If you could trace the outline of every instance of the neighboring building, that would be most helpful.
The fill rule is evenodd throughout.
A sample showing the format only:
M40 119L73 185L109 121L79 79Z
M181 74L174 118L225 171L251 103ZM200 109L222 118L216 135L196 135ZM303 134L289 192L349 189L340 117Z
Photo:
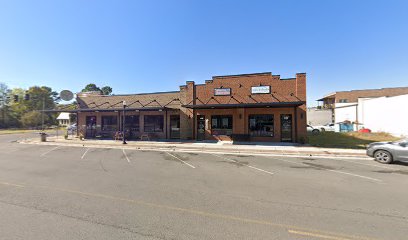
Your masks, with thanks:
M359 99L358 106L358 118L362 124L363 127L368 128L376 132L387 132L392 134L396 136L408 136L408 106L401 107L408 104L408 94L403 95L390 97L383 97L367 99Z
M126 104L125 111L125 130L128 138L139 139L145 135L150 139L170 139L174 138L204 140L235 140L268 141L288 141L292 142L301 141L306 137L306 73L297 73L295 78L281 79L279 75L273 75L268 72L261 73L221 76L216 76L202 84L196 84L192 81L188 81L186 85L180 86L180 91L122 95L105 96L98 93L81 93L77 94L78 109L72 111L78 114L77 122L78 128L87 138L102 137L110 137L122 129L123 111L123 100Z
M323 102L322 107L324 109L331 109L333 113L333 122L340 124L340 128L337 130L341 131L341 123L348 123L352 125L349 129L352 130L357 130L363 128L371 128L364 121L364 112L362 112L361 104L368 100L379 98L388 97L393 97L408 94L408 87L400 87L398 88L387 88L379 89L361 90L357 90L337 92L330 94L318 100L319 101ZM398 118L402 111L396 111L391 115ZM391 118L389 121L392 122ZM380 112L377 114L381 114Z
M324 125L332 123L332 114L333 114L331 109L324 109L320 107L309 107L311 108L307 108L307 120L308 124L313 126L320 125Z
M70 120L70 113L66 112L61 112L57 118L58 121L60 126L67 126L71 125Z

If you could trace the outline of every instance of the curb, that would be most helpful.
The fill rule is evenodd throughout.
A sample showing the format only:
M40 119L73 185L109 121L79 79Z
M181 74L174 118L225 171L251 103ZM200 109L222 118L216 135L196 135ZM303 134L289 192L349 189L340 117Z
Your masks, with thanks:
M365 154L353 153L338 153L311 151L300 151L260 149L255 150L253 149L231 149L211 147L206 147L188 146L190 147L173 145L161 146L157 146L135 145L118 145L98 144L88 143L85 141L82 143L75 143L49 142L37 142L22 140L23 141L16 141L21 144L44 145L59 146L82 147L99 148L122 149L148 151L170 152L177 151L181 152L202 153L227 154L228 155L234 154L245 155L253 155L266 156L270 155L277 156L286 156L311 157L342 158L346 157L350 158L359 158L370 159Z

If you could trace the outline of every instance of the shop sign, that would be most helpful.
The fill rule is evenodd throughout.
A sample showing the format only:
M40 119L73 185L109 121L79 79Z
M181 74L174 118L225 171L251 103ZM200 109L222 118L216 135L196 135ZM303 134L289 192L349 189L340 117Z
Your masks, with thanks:
M269 94L270 92L270 86L255 86L251 87L251 94Z
M214 95L217 96L227 96L231 95L231 88L215 88L214 91Z

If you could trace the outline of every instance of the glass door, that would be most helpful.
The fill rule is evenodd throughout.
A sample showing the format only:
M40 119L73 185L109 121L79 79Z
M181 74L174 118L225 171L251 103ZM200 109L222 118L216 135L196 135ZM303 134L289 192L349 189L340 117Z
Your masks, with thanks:
M204 115L200 115L198 116L197 117L197 140L204 140L205 138L205 117Z
M290 114L281 114L281 141L284 142L291 142L293 141L292 136L292 115Z
M170 118L170 138L176 138L176 139L180 138L180 116L178 115L171 115Z
M96 134L96 116L86 116L86 130L85 137L88 138L94 138Z

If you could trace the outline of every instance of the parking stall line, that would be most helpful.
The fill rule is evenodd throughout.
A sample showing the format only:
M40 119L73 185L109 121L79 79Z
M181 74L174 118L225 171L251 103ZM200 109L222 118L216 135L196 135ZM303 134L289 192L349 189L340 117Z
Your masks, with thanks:
M168 152L164 152L167 154L183 163L188 166L192 168L196 168L196 167L188 163L176 156Z
M43 156L44 156L49 153L61 147L59 146L56 147L51 149L52 150L47 151L40 155Z
M365 163L352 161L351 160L339 159L333 159L331 160L339 161L348 162L361 165L369 166L379 168L387 169L392 170L397 170L391 167L381 165L377 165Z
M356 177L368 180L379 182L383 182L382 180L366 176L355 174L347 172L336 170L319 167L315 167L321 170L324 170L340 174ZM287 160L273 158L273 160L283 161L286 162L298 165L304 166L306 165L301 162L295 162Z
M240 163L240 162L233 159L231 159L221 156L214 154L210 154L212 155L225 160L239 164L243 166L245 166L255 170L263 172L268 174L273 175L274 173L268 171L263 169L258 168L253 166Z
M298 235L310 237L317 238L325 239L336 240L351 240L351 238L347 238L339 236L325 235L324 234L301 231L293 230L289 229L288 231L289 233Z
M125 157L128 162L128 163L132 163L131 162L126 153L124 148L122 148L122 151Z
M86 150L81 157L81 159L84 159L85 156L90 149L91 148L87 148Z
M378 179L365 176L351 173L342 171L334 170L330 169L326 169L329 171L342 174L348 175L361 178L370 180L380 182L382 182L382 180Z

